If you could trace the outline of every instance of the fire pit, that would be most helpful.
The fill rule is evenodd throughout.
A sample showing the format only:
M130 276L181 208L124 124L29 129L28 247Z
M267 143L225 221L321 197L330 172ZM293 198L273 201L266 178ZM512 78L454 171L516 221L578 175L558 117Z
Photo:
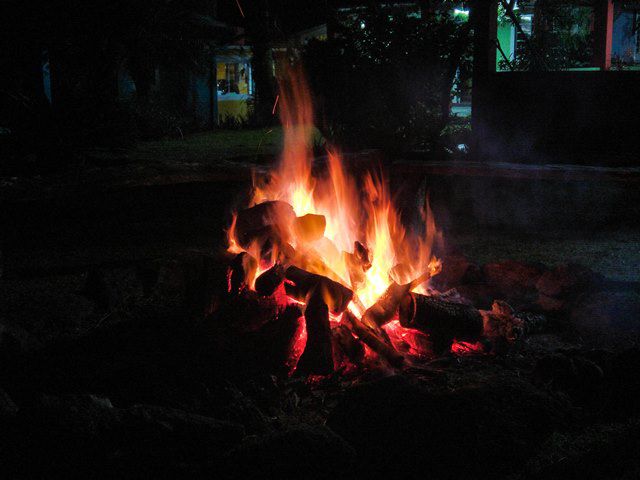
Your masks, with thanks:
M450 351L458 354L490 352L501 344L511 341L528 329L527 316L517 315L505 302L495 302L491 311L477 309L455 291L440 292L430 286L430 280L440 273L442 265L437 252L443 250L443 237L437 228L427 197L422 200L420 225L405 228L394 204L381 167L350 170L335 149L329 149L326 165L315 167L312 153L313 111L309 88L301 69L291 68L281 82L280 113L284 130L284 150L278 167L260 175L255 173L249 204L235 213L228 231L229 252L235 255L228 268L228 293L238 302L265 302L275 306L274 315L296 306L300 313L299 328L291 343L288 364L295 375L327 375L337 371L354 371L366 366L399 368Z

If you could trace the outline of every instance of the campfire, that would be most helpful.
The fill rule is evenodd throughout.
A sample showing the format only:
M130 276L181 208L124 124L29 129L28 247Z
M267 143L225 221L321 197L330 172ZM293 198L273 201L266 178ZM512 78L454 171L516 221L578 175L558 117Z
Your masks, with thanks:
M382 171L379 167L351 172L335 149L329 149L325 169L315 168L312 144L314 129L311 93L301 69L291 68L280 82L280 116L284 130L284 149L279 165L265 175L255 175L249 204L235 213L228 231L229 252L235 255L228 272L228 292L247 301L268 301L281 312L290 307L299 307L299 327L290 344L288 363L292 372L301 375L325 375L373 364L395 368L449 351L458 354L488 352L496 342L512 340L525 326L524 320L517 317L505 303L495 302L492 311L479 311L454 292L439 292L430 287L430 280L442 270L442 263L435 253L443 247L443 238L437 228L427 198L422 200L421 225L407 228L394 204Z

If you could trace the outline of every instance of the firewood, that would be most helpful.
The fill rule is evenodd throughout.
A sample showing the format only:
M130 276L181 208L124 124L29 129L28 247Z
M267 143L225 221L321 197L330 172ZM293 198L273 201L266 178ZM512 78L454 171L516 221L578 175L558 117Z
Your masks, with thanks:
M404 357L389 344L384 341L379 329L372 327L366 325L358 319L350 311L345 311L344 317L349 324L354 334L364 343L382 358L388 362L392 366L398 368L404 363Z
M284 280L285 276L285 269L282 264L276 263L269 269L259 275L255 282L255 289L260 295L267 296L272 295Z
M501 342L511 343L525 336L542 331L546 323L546 317L543 315L539 315L527 312L515 312L510 305L500 299L493 302L491 310L481 310L484 324L484 335L495 345Z
M372 306L366 310L362 318L363 322L367 325L381 327L393 319L398 309L400 302L409 292L411 288L411 284L399 285L394 281Z
M251 232L255 232L260 230L267 226L273 225L277 225L282 228L289 228L297 217L292 206L285 202L281 201L267 201L238 212L235 224L235 233L238 240L242 242L251 236Z
M326 227L326 218L322 215L308 214L301 217L297 217L294 221L293 225L294 231L298 240L304 242L312 242L319 239L324 236L324 234Z
M433 343L436 353L441 353L451 346L453 340L473 342L479 340L483 333L483 318L480 312L471 306L445 301L437 298L414 293L410 293L403 298L399 308L399 319L402 327L417 329L428 335Z
M334 372L332 338L329 317L329 308L325 302L322 294L319 290L315 290L310 296L306 306L304 314L306 327L307 337L305 348L297 364L295 374L298 375L327 375Z
M332 333L334 342L334 353L342 353L352 363L356 365L360 365L364 359L365 352L363 344L354 337L350 329L345 325L342 324L332 329Z
M349 277L350 283L352 288L356 289L363 284L366 278L365 272L362 267L360 261L355 254L342 251L342 257L345 264L349 273Z
M275 257L274 252L274 248L278 254L283 247L290 241L288 230L284 227L276 225L268 225L258 229L249 231L236 236L239 245L244 249L254 248L258 251L261 259L269 260Z
M354 254L358 260L362 267L365 272L370 269L372 265L372 261L370 251L364 244L358 241L354 241Z
M369 251L361 242L356 241L354 244L354 253L342 252L343 259L349 273L351 285L355 290L366 281L366 272L372 267Z
M341 278L324 260L314 249L309 249L302 251L297 251L294 257L289 259L289 263L307 272L323 276L339 283L343 283Z
M323 296L331 311L336 314L342 313L347 307L353 296L353 292L345 286L326 277L305 271L295 266L289 266L285 273L285 292L291 297L302 302L306 302L308 296L315 292Z
M257 269L257 263L256 259L246 252L242 252L237 254L230 264L228 274L228 292L234 295L238 294L242 288L251 285L255 276Z
M427 281L434 275L440 271L441 264L437 263L433 263L424 273L405 284L399 284L393 281L386 290L373 305L366 310L362 318L364 323L371 326L374 325L381 327L393 319L403 298L414 288Z

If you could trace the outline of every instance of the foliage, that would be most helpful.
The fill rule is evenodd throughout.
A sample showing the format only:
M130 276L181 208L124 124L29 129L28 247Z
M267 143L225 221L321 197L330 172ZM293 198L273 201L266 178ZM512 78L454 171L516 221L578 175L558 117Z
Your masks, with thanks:
M593 39L591 29L593 18L592 8L585 6L567 5L566 2L547 1L533 13L540 18L534 20L532 31L522 49L518 51L515 59L509 62L501 60L499 65L501 70L511 70L522 71L539 70L554 71L572 68L588 67L592 65L593 51ZM501 2L499 6L498 19L500 25L514 25ZM514 10L513 15L518 23L522 26L522 10Z
M44 3L31 0L6 0L0 8L0 29L12 45L0 51L0 70L12 73L0 77L0 123L10 128L15 139L11 146L17 156L32 154L43 157L51 157L51 163L62 165L58 158L71 158L70 150L95 145L130 143L139 133L140 137L173 135L188 127L183 119L187 105L186 88L172 88L186 85L191 75L200 72L215 45L226 40L228 29L214 19L216 0L56 0ZM122 103L118 90L118 73L124 69L129 71L135 85L136 99ZM50 64L52 104L44 96L42 71L43 51ZM163 85L168 78L167 89L156 84L158 71Z
M327 137L347 147L373 146L394 149L434 147L439 141L440 133L449 121L449 110L453 86L463 90L470 67L470 27L468 23L455 18L452 13L455 2L440 2L440 7L419 14L396 6L370 6L357 11L341 19L334 38L309 43L303 57L318 105L320 128Z

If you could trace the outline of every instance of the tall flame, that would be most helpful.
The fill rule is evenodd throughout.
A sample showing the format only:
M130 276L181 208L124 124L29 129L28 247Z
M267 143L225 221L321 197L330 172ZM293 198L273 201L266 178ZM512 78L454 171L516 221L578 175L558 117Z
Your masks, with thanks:
M405 229L393 204L384 176L379 172L368 172L358 178L349 174L339 153L334 150L329 150L326 172L322 175L314 173L312 143L314 131L313 110L310 90L301 67L291 67L280 81L280 116L284 131L284 148L280 163L272 173L268 184L254 179L252 205L272 200L280 200L290 203L297 216L309 214L323 215L327 221L324 237L309 244L293 244L298 252L313 252L331 272L333 277L354 290L359 301L359 310L372 306L392 282L407 283L427 272L436 272L440 262L433 256L433 245L441 239L427 201L423 208L424 232L416 233ZM344 252L353 252L356 240L369 248L371 267L366 271L364 281L352 284ZM239 251L232 226L229 232L230 251ZM313 264L306 269L314 271ZM326 270L314 272L326 274ZM269 267L261 265L260 270Z

